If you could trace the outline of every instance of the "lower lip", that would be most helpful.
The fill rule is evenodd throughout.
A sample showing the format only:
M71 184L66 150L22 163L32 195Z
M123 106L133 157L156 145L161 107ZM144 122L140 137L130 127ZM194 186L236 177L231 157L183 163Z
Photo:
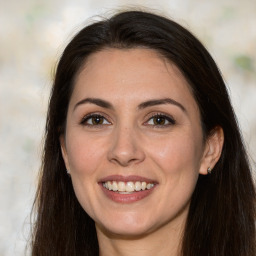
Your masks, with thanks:
M145 198L150 195L153 191L155 189L156 185L153 188L146 190L135 192L128 194L121 194L117 192L111 191L103 187L102 183L101 186L101 187L104 193L107 197L113 201L118 203L122 203L126 204L136 202L141 200Z

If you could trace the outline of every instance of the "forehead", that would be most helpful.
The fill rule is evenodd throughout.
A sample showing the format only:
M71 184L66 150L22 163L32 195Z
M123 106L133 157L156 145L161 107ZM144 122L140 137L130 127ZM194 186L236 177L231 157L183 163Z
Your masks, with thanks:
M155 97L161 98L169 96L181 101L186 101L195 103L189 84L176 66L172 63L153 50L149 49L135 48L137 49L106 49L93 54L89 57L77 76L73 96L77 98L82 97L96 97L110 98L113 100L120 97L124 100L146 100Z
M157 75L158 77L165 74L169 73L173 78L178 77L185 80L184 81L186 84L186 81L180 71L172 62L168 60L155 50L143 48L121 49L109 48L100 51L92 54L88 57L85 63L77 76L78 80L81 78L81 75L85 75L96 71L101 74L112 79L118 79L120 83L124 77L126 80L131 72L135 80L142 79L146 79L149 77ZM144 77L140 77L144 73L148 75ZM116 72L109 73L109 71L114 71L115 70ZM99 76L94 78L100 78ZM132 77L129 78L132 80ZM152 71L149 73L147 72Z

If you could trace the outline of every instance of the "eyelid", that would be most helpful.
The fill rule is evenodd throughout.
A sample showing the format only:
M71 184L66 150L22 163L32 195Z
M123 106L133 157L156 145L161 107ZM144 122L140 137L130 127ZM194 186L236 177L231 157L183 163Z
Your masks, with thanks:
M92 112L90 113L89 113L82 117L81 121L80 122L81 125L93 126L97 126L106 125L112 124L111 120L110 122L110 117L103 113L99 112ZM105 119L109 124L100 124L98 125L86 124L86 121L94 117L101 117Z
M172 115L160 112L153 112L155 113L150 113L150 115L147 119L146 122L144 122L145 125L157 127L164 127L172 125L175 125L176 123L176 121ZM156 125L152 124L146 124L153 118L155 117L161 117L166 119L169 123L167 124L162 125L160 124Z

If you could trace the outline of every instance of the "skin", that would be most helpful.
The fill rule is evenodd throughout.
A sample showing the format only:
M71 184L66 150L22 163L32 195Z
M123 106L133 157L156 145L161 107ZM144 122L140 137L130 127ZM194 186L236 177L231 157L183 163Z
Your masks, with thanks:
M200 120L199 109L192 95L187 82L176 66L170 63L158 55L155 51L146 49L131 49L127 50L113 49L106 49L90 56L76 79L73 93L70 100L67 117L66 133L60 139L63 157L67 168L69 170L76 195L82 207L95 220L100 249L100 255L177 255L184 225L188 212L191 196L194 190L199 174L207 174L207 167L213 168L220 156L223 142L223 131L218 127L211 137L204 141ZM157 184L151 194L143 199L130 203L118 203L107 197L98 182L108 175L120 175L124 176L137 175L154 180ZM173 102L141 107L142 103L152 100L166 99L171 98ZM93 102L82 102L86 98L103 100L111 104L111 109ZM87 116L92 113L103 116L101 125L92 125L93 119ZM161 124L155 122L157 113L163 115ZM176 120L170 122L170 118Z

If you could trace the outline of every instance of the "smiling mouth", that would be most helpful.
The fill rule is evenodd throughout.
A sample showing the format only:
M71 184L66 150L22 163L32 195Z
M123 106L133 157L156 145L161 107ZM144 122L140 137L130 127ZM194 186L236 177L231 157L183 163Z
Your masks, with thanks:
M102 183L103 187L110 191L112 191L116 192L120 194L130 194L136 192L148 190L152 189L155 185L154 183L150 183L143 181L135 181L137 182L130 181L126 182L120 181L107 181Z

